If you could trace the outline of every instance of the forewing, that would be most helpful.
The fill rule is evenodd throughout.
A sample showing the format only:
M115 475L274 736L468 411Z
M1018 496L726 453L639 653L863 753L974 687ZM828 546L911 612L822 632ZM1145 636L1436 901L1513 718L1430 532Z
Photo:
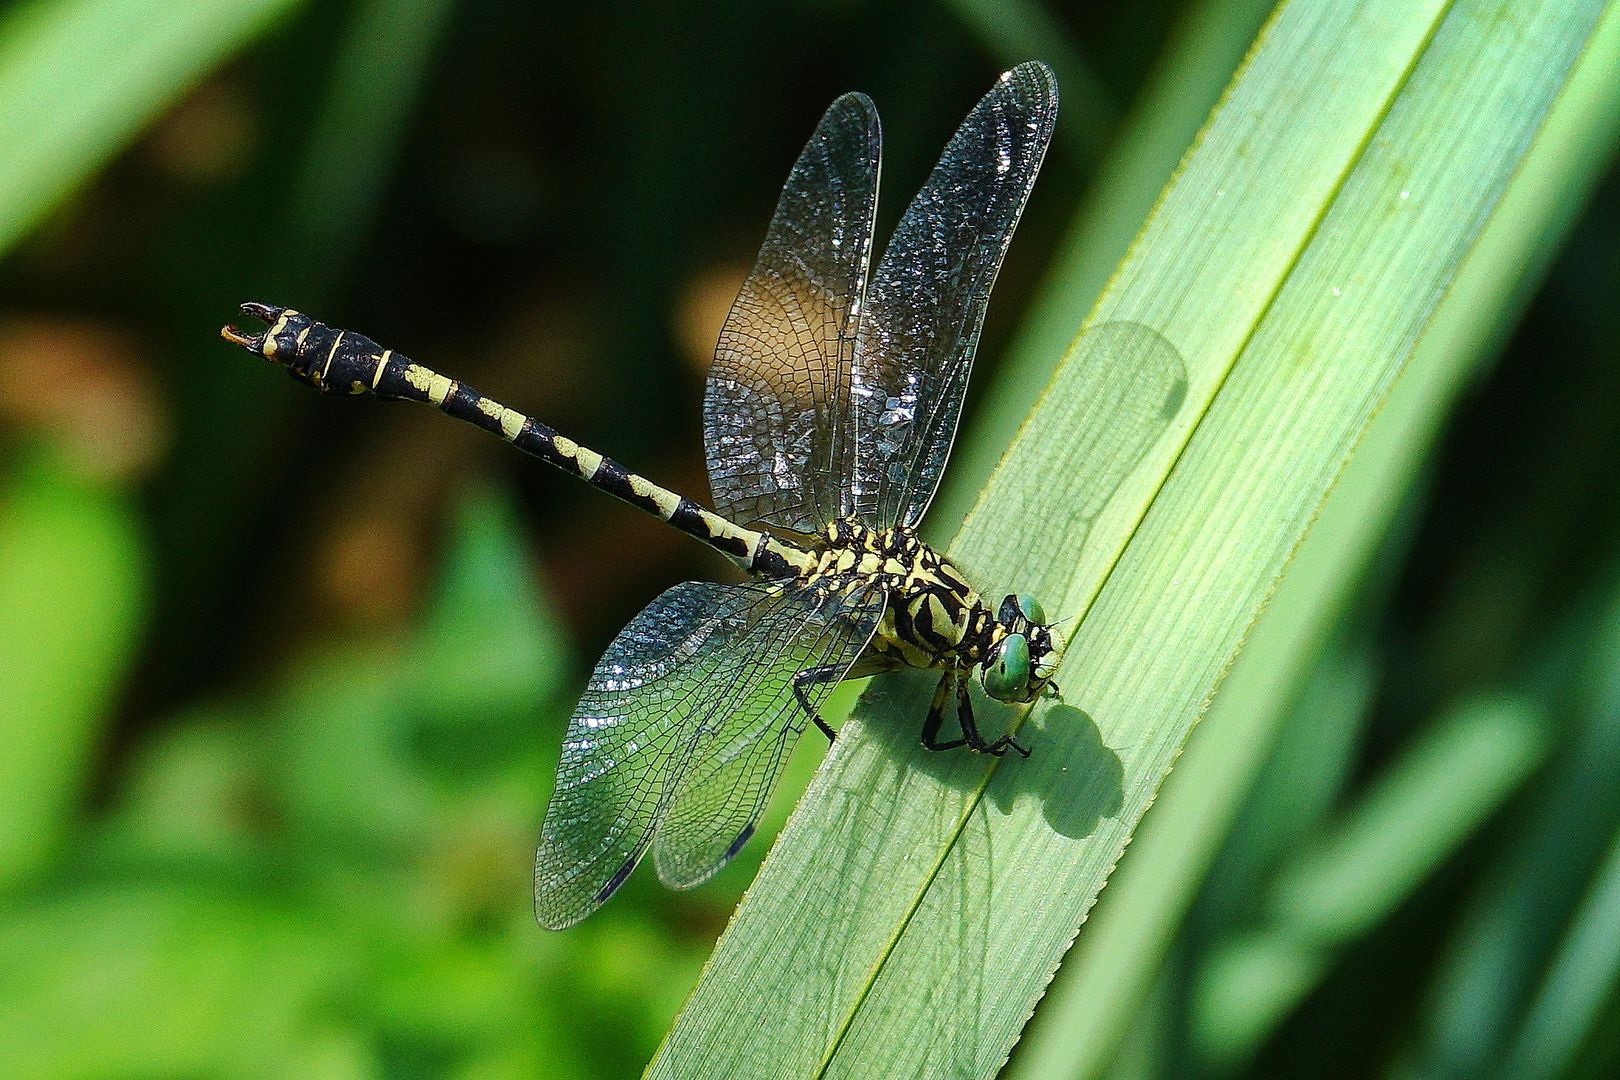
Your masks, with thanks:
M1057 111L1056 80L1047 65L1031 61L1006 72L963 121L925 184L906 211L875 272L859 327L854 359L850 425L857 443L850 483L856 517L877 528L916 524L934 494L955 436L963 398L990 291L1050 140Z
M705 430L711 488L716 510L741 524L761 523L801 533L815 532L839 515L854 448L845 443L850 371L870 252L880 153L880 132L875 108L863 94L846 94L829 107L789 175L759 257L727 318L710 372L705 401Z
M721 709L725 682L743 648L758 645L755 629L770 622L785 593L784 585L752 582L738 584L684 583L664 592L623 629L600 660L568 725L551 800L543 822L535 869L535 913L540 923L553 929L568 926L590 914L616 890L644 854L669 807L702 733Z
M717 673L715 691L724 703L711 714L714 722L695 749L672 806L658 830L654 844L654 858L660 878L673 888L688 888L705 881L726 864L750 838L790 752L811 718L793 688L800 672L816 672L820 677L802 684L801 693L812 710L818 708L864 648L881 617L885 600L883 590L859 585L850 590L814 584L790 594L766 613L754 635L763 647L735 651L727 668Z

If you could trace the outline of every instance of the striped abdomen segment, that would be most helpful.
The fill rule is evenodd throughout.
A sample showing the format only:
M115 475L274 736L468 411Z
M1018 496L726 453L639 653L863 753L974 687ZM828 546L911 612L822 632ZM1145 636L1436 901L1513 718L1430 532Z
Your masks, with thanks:
M768 535L741 527L687 499L628 470L616 461L578 444L540 422L487 397L466 384L440 374L355 332L334 329L293 310L249 303L242 310L266 321L270 328L262 335L247 335L228 326L222 334L231 341L284 366L296 378L325 392L363 394L424 402L497 435L521 449L661 519L718 550L749 571L775 577L796 575L814 564L809 555Z

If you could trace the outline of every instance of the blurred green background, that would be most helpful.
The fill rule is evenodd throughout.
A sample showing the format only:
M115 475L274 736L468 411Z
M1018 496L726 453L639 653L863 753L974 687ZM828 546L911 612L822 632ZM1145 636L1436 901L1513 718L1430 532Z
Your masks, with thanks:
M1262 3L883 3L521 5L472 0L146 4L123 0L12 4L0 20L0 328L0 1060L5 1076L620 1076L647 1062L823 747L807 738L758 840L710 886L674 895L641 872L604 911L564 935L537 930L529 914L529 864L561 733L592 656L654 594L674 581L729 572L695 544L429 411L319 399L218 341L217 328L245 298L295 304L452 372L677 489L705 495L699 415L704 365L794 156L827 102L849 88L872 94L886 126L883 234L963 113L1004 66L1037 55L1057 66L1065 103L1058 138L998 288L968 408L989 396L1024 309L1131 117L1161 115L1156 150L1136 153L1143 212L1266 15ZM1115 1076L1617 1075L1620 1054L1620 182L1611 172L1535 270L1545 276L1457 409L1376 559L1326 643L1173 942L1138 1026L1106 1071ZM1306 941L1309 973L1277 976L1275 897L1332 895L1332 838L1378 828L1403 791L1430 787L1419 751L1461 730L1489 737L1433 759L1482 791L1409 876ZM1277 991L1288 1006L1250 1028L1227 996ZM1200 57L1198 77L1154 78L1172 49Z

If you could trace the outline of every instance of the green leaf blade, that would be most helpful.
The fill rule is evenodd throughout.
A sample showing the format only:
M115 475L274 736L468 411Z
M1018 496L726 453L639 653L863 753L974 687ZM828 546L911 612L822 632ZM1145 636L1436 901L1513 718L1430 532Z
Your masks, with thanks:
M1185 361L1186 395L1158 438L1096 514L1056 512L1085 505L1096 475L1070 479L1077 443L1115 386L1100 386L1086 338L1059 371L950 551L981 584L1032 590L1056 613L1085 613L1058 678L1075 704L1036 710L1030 761L938 760L910 747L927 692L896 679L870 693L763 869L651 1071L655 1075L994 1074L1356 442L1415 346L1587 40L1602 5L1325 5L1296 0L1279 13L1093 313L1093 335L1124 323L1150 327Z
M150 569L142 555L143 527L132 501L115 487L86 476L56 455L36 450L0 477L0 714L9 720L4 755L0 755L0 816L7 824L0 836L0 895L45 874L67 847L84 811L90 763L98 750L114 695L133 663L150 590Z
M1451 406L1536 289L1542 273L1602 174L1620 122L1620 72L1605 61L1620 41L1620 10L1611 9L1421 343L1420 351L1377 416L1221 691L1132 842L1131 857L1117 874L1018 1049L1013 1076L1098 1077L1128 1032L1139 1033L1146 989L1176 937L1176 927L1221 843L1228 880L1216 888L1258 888L1265 862L1293 845L1329 804L1322 786L1339 787L1345 739L1355 740L1374 680L1359 649L1346 656L1323 641L1340 619L1403 501L1400 497L1424 472L1426 454ZM1244 798L1266 801L1287 836L1227 835ZM1292 758L1264 766L1276 789L1246 794L1272 749ZM1233 858L1249 869L1231 883Z

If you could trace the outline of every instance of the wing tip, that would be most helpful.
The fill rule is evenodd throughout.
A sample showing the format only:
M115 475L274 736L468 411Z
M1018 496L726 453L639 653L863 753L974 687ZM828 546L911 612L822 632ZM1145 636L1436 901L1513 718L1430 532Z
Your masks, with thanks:
M730 863L752 837L757 829L757 816L755 821L749 823L731 842L722 855L699 864L701 868L693 873L688 865L672 867L655 857L660 881L671 889L686 890L698 887L708 882Z
M828 106L818 127L818 132L831 121L840 120L865 132L868 145L872 145L881 139L881 123L876 105L868 95L859 91L850 91L839 96Z
M1041 59L1025 61L1002 73L998 81L1003 84L1018 84L1026 88L1036 89L1050 104L1050 108L1055 110L1059 94L1057 77L1051 66Z
M560 931L580 923L604 904L626 881L640 860L639 853L636 857L626 860L608 881L591 896L588 902L582 905L571 901L566 897L554 896L537 874L534 896L534 917L540 926L549 930Z

